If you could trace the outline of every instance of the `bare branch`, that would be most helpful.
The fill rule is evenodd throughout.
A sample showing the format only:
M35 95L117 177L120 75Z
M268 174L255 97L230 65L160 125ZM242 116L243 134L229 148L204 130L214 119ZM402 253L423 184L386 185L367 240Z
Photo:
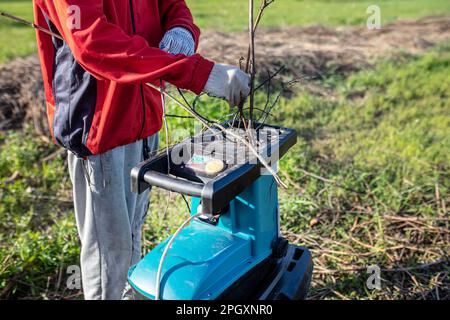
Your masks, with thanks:
M43 32L45 33L61 40L64 41L64 39L59 35L53 32L34 23L15 16L5 12L0 12L0 16L4 16L5 17L13 20L19 23L26 25Z
M249 108L249 126L251 129L252 125L253 116L254 100L255 75L256 68L255 57L255 35L254 30L255 32L254 25L254 0L249 0L249 45L251 61L251 76L250 85Z
M256 71L255 54L255 34L260 22L264 12L267 7L276 0L261 0L260 8L257 17L254 21L254 0L249 0L249 45L247 55L246 63L245 72L251 74L251 83L249 101L250 108L249 109L249 127L252 127L251 123L253 120L254 101L255 83L254 85ZM240 115L241 119L246 127L246 122L244 118L242 110L244 102L239 105ZM251 134L249 134L250 138L251 140ZM250 70L250 65L251 67L251 73Z
M255 87L254 91L256 91L262 87L267 83L269 82L274 78L283 70L284 70L285 66L281 66L278 70L277 69L275 73L271 74L268 71L268 77L263 81Z
M186 106L180 101L172 95L166 91L162 91L162 94L169 98L179 106L190 114L199 121L206 127L212 131L214 131L213 127L215 127L225 134L230 136L234 138L245 145L267 170L274 178L276 182L280 187L287 188L287 186L281 179L278 175L271 167L267 162L257 151L251 143L250 143L244 138L230 130L217 123L213 123L211 124L204 120L202 116L198 114L195 110ZM145 84L150 87L159 92L161 92L160 88L150 83Z
M262 0L261 2L260 9L253 27L253 34L255 34L260 22L264 12L267 7L275 1L276 0ZM251 51L250 44L248 50L247 55L246 66L245 70L248 74L249 70L249 65L250 61Z

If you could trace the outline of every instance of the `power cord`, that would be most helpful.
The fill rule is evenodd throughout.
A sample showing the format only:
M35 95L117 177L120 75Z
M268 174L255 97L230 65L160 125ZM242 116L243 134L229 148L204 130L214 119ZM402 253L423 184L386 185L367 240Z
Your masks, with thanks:
M204 213L201 212L191 216L183 222L183 223L177 230L170 239L165 248L162 254L159 264L156 276L155 289L155 300L160 300L161 278L162 268L167 254L173 242L181 231L194 219Z
M172 236L166 246L160 259L157 271L155 285L155 300L160 300L161 280L162 268L167 254L173 242L180 232L194 219L202 214L201 212L191 216L183 222L183 223ZM169 130L167 120L165 99L164 92L165 88L162 80L160 80L160 87L161 99L163 110L164 123L165 127L166 141L167 165L168 174L170 174L170 168L169 145ZM182 197L190 213L190 207L186 198L183 194Z

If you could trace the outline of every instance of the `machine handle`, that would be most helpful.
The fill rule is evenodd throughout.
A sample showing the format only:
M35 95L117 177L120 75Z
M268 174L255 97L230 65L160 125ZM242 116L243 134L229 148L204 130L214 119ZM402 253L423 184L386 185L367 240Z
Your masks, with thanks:
M153 186L159 187L164 189L194 197L201 197L204 186L204 184L195 182L188 181L183 179L175 178L165 174L152 170L145 172L143 179L144 181Z

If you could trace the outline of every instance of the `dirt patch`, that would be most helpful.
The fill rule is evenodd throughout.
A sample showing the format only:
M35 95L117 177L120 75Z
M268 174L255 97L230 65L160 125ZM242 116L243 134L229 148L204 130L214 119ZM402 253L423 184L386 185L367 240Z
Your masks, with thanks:
M45 118L44 93L39 60L37 56L33 55L26 58L19 58L14 60L7 64L0 66L0 130L19 128L22 124L24 119L32 119L39 134L43 134L47 132L47 123Z
M422 52L435 45L450 40L450 17L429 17L418 20L400 21L384 26L379 30L369 30L365 27L349 27L329 28L320 26L304 27L293 27L258 31L257 38L257 67L260 71L268 69L272 70L282 65L286 66L286 71L295 77L307 75L315 78L323 76L330 72L345 73L358 70L371 65L378 58L388 56L394 52L403 51L411 53ZM40 75L39 61L35 55L24 59L17 59L0 67L0 130L20 127L24 119L32 118L39 132L46 132L46 121L44 115L42 81ZM235 33L225 33L208 31L203 33L199 52L212 60L236 65L247 52L247 36L245 32Z
M349 27L329 28L320 26L304 27L295 27L267 30L259 30L256 43L257 61L259 70L270 69L274 66L285 65L289 72L297 76L306 75L320 76L330 71L337 72L346 72L358 70L371 64L377 59L397 51L405 51L411 53L417 53L422 52L437 44L450 40L450 17L429 17L418 20L408 21L400 21L384 26L379 30L369 30L365 27ZM199 51L213 60L231 64L237 64L240 57L246 55L248 43L246 33L231 33L205 32L202 37Z

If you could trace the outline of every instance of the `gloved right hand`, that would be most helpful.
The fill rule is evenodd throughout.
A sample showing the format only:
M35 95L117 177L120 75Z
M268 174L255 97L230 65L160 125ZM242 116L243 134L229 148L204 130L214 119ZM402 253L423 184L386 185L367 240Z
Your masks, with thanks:
M250 93L250 76L236 67L222 64L215 64L211 72L203 91L212 96L226 99L229 103L231 107L239 105L241 101L244 101Z

